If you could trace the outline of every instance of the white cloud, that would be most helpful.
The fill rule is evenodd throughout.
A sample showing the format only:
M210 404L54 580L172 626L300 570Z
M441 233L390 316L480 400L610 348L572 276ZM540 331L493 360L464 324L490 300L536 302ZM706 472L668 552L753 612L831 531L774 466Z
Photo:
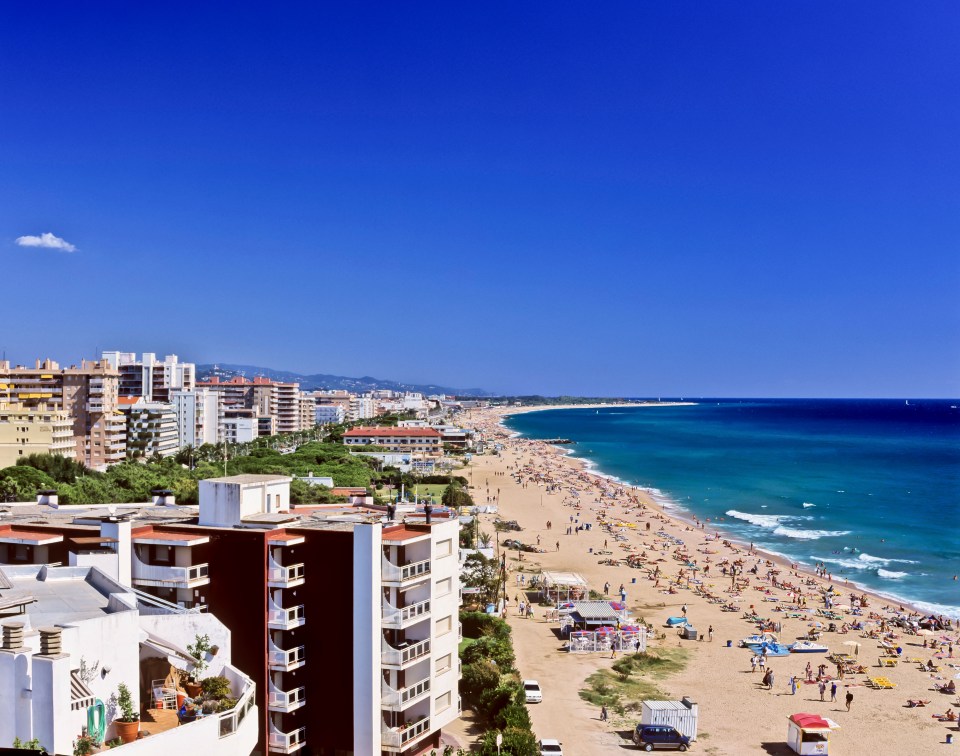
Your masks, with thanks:
M65 252L75 252L77 247L63 239L49 232L38 235L27 235L16 238L16 242L19 246L30 247L37 247L61 250Z

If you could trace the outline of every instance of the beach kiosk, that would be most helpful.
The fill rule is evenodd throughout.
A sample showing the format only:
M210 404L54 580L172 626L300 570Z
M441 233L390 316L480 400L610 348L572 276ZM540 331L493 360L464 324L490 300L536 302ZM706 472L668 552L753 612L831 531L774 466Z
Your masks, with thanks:
M571 572L549 571L543 571L540 576L541 596L549 599L559 605L565 602L578 601L588 594L588 583L580 574Z
M805 755L824 755L829 754L829 738L832 731L840 726L833 721L815 714L803 713L792 714L788 719L788 731L787 744L795 753Z

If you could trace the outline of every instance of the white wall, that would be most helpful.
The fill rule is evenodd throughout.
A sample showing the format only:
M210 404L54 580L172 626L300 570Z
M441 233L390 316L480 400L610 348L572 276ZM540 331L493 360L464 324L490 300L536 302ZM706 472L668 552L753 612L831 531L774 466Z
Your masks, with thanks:
M460 578L458 538L459 534L459 521L454 519L449 521L434 521L431 531L431 599L432 642L431 649L431 730L438 730L457 718L459 667L458 651L459 639L459 596ZM436 635L436 620L448 616L452 617L452 632ZM450 695L450 705L440 710L436 702L448 691ZM450 669L441 672L438 663L447 654L451 659ZM449 593L445 589L449 579ZM450 541L450 552L445 546Z
M354 754L381 753L381 679L380 664L382 629L381 624L381 581L382 527L379 523L372 525L358 525L353 532L354 605L353 614L354 641L353 646Z

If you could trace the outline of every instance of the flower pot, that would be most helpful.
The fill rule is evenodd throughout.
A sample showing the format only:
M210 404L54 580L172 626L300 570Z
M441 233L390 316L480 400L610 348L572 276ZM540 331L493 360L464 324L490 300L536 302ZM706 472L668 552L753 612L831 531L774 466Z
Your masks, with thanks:
M131 743L137 739L140 725L140 721L126 722L115 720L114 723L118 737L125 743Z
M201 684L193 682L184 682L183 686L187 694L191 698L196 698L200 696L203 689Z

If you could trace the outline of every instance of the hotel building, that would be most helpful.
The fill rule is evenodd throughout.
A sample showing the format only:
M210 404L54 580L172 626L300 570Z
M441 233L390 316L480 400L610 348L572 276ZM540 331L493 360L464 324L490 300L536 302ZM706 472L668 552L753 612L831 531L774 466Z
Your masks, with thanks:
M347 430L343 436L343 441L346 446L362 451L362 447L369 445L380 446L394 452L409 452L432 456L442 455L441 433L433 428L413 427L360 427Z
M154 505L116 505L114 516L130 521L129 536L103 530L100 522L82 507L54 509L43 505L12 506L6 535L0 525L0 545L16 543L13 550L0 548L0 562L31 563L67 560L66 542L82 537L115 537L130 560L129 584L145 594L188 610L205 609L214 613L232 630L232 660L256 682L261 731L258 749L272 753L419 755L439 746L441 729L459 716L459 569L457 564L459 521L452 513L412 509L399 517L392 509L339 505L292 507L289 501L289 477L264 475L241 475L200 481L200 507L174 506L168 492L157 492ZM28 525L36 541L22 540Z

